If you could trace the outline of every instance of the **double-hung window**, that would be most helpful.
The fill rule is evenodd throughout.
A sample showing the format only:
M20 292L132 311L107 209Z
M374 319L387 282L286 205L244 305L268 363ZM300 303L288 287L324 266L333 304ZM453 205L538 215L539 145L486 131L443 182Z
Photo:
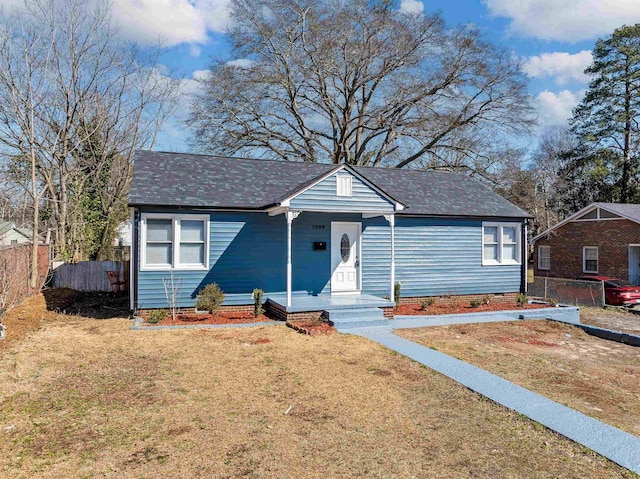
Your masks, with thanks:
M598 273L598 247L590 246L583 246L583 273Z
M538 246L538 270L550 270L550 246Z
M155 270L179 269L186 270L205 270L208 266L209 217L201 215L181 215L143 214L141 223L142 239L141 249L142 269Z
M520 264L521 260L521 225L518 223L491 223L487 222L483 223L482 240L482 265Z

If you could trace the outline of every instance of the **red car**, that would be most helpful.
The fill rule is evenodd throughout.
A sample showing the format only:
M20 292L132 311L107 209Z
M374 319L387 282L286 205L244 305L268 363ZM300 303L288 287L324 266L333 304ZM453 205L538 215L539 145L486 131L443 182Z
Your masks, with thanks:
M606 276L585 276L578 279L589 281L600 281L604 282L605 298L607 304L619 306L632 306L640 303L640 286L630 284L623 280Z

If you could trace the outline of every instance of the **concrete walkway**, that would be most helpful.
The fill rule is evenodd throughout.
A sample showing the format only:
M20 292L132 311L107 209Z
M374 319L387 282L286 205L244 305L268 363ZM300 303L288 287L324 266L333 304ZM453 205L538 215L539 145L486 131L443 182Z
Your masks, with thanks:
M349 330L350 334L358 335L377 342L430 368L449 377L472 390L508 408L518 412L576 442L583 445L631 471L640 474L640 439L615 427L611 426L526 389L477 367L393 334L391 328L366 328Z

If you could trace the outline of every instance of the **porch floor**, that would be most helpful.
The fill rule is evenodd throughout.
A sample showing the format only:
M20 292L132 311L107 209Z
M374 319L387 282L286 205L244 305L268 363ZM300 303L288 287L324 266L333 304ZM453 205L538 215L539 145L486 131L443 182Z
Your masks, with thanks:
M396 303L383 298L367 294L341 295L321 294L316 296L307 294L306 292L292 292L292 303L290 307L286 307L287 301L286 292L278 292L276 293L264 293L267 300L277 304L288 313L294 313L342 309L375 308L394 307Z

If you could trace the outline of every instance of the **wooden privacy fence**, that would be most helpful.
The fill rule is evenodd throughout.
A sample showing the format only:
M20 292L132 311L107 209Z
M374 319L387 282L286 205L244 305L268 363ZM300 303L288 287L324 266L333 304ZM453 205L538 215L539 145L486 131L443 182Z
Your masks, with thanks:
M112 285L107 274L108 271L117 271L121 285L120 290L128 291L129 282L129 261L88 261L76 263L67 263L62 265L55 269L54 274L53 283L55 287L64 287L74 289L80 291L113 291Z
M0 304L0 306L10 307L18 303L31 294L39 292L43 285L47 276L49 265L49 245L38 245L38 283L35 289L31 289L29 284L31 269L31 262L32 246L28 245L18 245L4 246L0 247L0 296L4 304Z

